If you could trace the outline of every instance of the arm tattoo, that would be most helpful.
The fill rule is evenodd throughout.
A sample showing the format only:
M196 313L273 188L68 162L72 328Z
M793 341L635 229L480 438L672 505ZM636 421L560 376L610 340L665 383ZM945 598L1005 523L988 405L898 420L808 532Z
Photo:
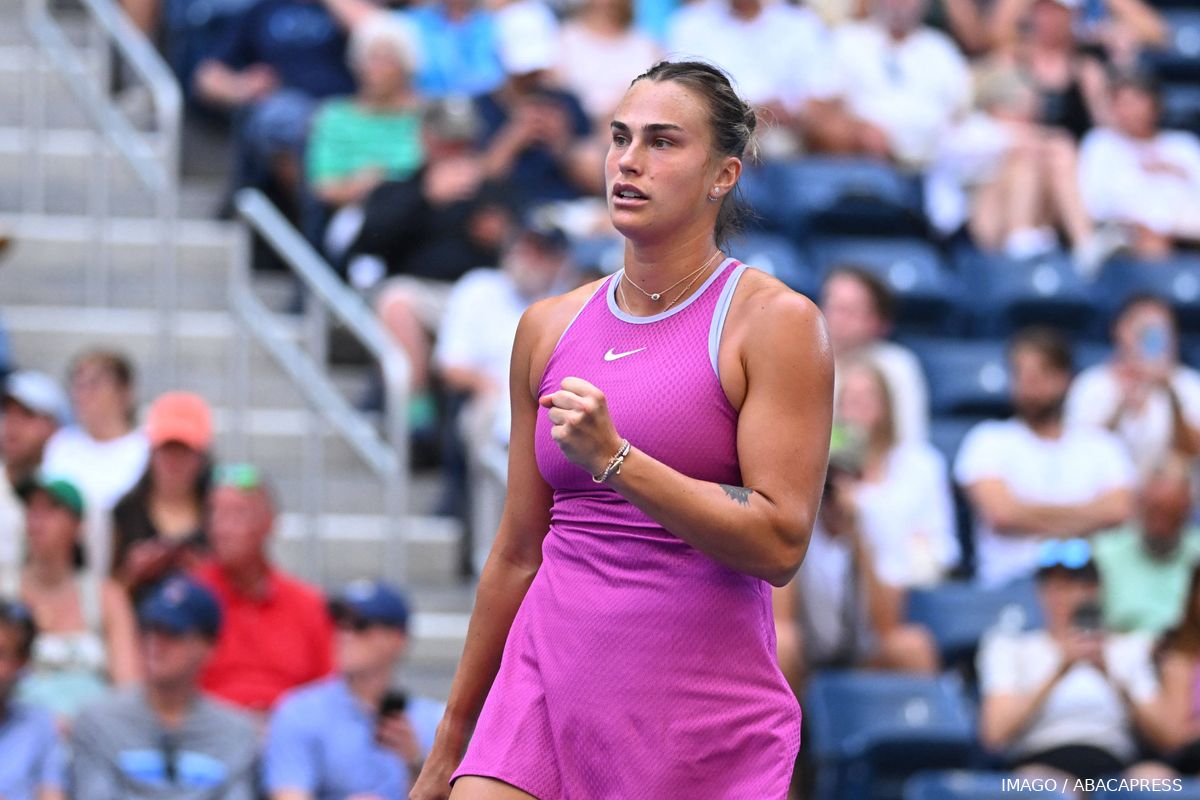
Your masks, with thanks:
M741 505L745 506L749 506L749 496L753 490L746 487L734 486L723 484L719 484L726 494Z

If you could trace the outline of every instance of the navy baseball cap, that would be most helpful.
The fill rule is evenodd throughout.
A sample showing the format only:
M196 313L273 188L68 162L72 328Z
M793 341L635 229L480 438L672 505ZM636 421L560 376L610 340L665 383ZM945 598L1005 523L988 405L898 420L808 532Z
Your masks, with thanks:
M344 587L331 599L330 606L331 613L335 618L354 617L367 623L387 625L406 631L410 612L408 602L401 592L384 582L365 579L351 582Z
M191 579L180 575L166 578L138 608L138 619L141 627L164 629L176 635L184 635L195 632L210 638L215 638L221 626L221 612L217 599L209 590Z

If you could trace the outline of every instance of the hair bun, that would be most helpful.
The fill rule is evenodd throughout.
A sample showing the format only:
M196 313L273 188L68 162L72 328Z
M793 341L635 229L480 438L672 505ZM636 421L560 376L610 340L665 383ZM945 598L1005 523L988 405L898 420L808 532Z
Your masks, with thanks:
M749 133L753 134L756 129L758 122L758 112L751 104L743 102L744 109L743 114L744 122L748 129Z

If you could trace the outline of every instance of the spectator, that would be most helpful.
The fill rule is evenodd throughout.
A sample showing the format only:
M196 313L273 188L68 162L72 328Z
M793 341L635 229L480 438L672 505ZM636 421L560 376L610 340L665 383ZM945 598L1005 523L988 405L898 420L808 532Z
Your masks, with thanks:
M360 580L347 586L330 605L337 627L338 675L286 694L272 714L264 751L264 784L273 800L322 800L347 797L406 798L432 744L445 707L442 703L392 688L407 645L408 607L402 595L384 583Z
M838 82L832 68L830 35L817 15L807 8L758 0L716 0L684 6L674 15L666 44L671 58L698 57L725 69L733 78L745 98L780 124L774 131L789 131L816 150L840 152L848 119L837 103ZM769 139L763 145L774 155L791 155L797 142L773 146Z
M439 331L433 357L446 389L468 396L459 421L460 440L466 448L474 523L472 530L476 570L481 570L498 523L503 501L510 421L509 370L512 349L520 316L529 305L550 293L566 272L568 260L567 240L561 231L529 221L509 244L498 269L485 268L472 270L455 284Z
M16 595L20 565L22 557L21 534L25 527L24 507L17 493L18 489L36 474L41 466L47 443L56 430L69 420L69 409L66 397L55 381L45 374L31 371L19 371L8 375L0 395L0 529L0 597Z
M350 63L360 85L356 96L327 101L315 115L308 148L307 177L317 198L338 213L327 232L327 248L340 255L349 243L336 241L339 230L348 227L355 231L359 225L345 222L345 217L362 220L361 204L382 181L407 179L424 161L421 149L419 98L410 86L415 57L408 29L400 21L385 15L373 15L352 31L349 50Z
M0 599L0 754L0 797L12 800L63 800L66 796L64 790L64 755L52 717L48 712L13 700L13 695L20 676L30 658L36 634L36 626L28 609L18 603Z
M1167 258L1179 243L1200 243L1200 141L1194 133L1160 129L1161 99L1157 85L1149 76L1125 75L1114 82L1112 89L1112 126L1089 132L1082 145L1079 170L1083 197L1090 211L1099 222L1119 225L1130 229L1134 254L1147 259Z
M969 107L970 78L966 61L952 40L942 33L921 24L927 0L874 0L872 17L840 27L834 34L834 61L840 75L842 97L850 113L859 121L855 149L868 155L892 160L905 167L922 168L931 160L951 122Z
M564 24L560 32L559 59L556 71L559 80L565 88L575 94L598 129L606 130L615 109L634 78L660 58L660 49L653 39L633 27L633 0L585 0L571 19Z
M1158 743L1164 740L1165 730L1158 708L1159 688L1150 659L1150 641L1145 637L1107 632L1099 625L1099 577L1086 539L1042 542L1036 558L1038 594L1045 622L1045 629L1021 632L998 629L985 636L978 658L981 699L980 738L986 748L1003 755L1010 767L1023 777L1051 779L1073 786L1075 778L1092 779L1124 772L1129 777L1170 777L1162 765L1135 764L1138 752L1136 734Z
M1102 577L1103 610L1106 627L1114 630L1143 632L1157 636L1178 623L1184 611L1188 580L1193 568L1200 560L1200 531L1190 520L1192 507L1191 484L1187 462L1176 456L1164 461L1139 490L1137 523L1121 531L1097 536L1094 540L1095 558Z
M352 94L356 85L346 63L346 35L319 0L258 0L247 7L239 20L230 24L227 36L217 47L213 56L199 63L194 78L197 97L208 103L236 111L237 145L236 186L265 186L272 180L287 193L294 193L299 188L301 164L310 120L319 102L328 97Z
M1180 363L1178 352L1178 329L1174 311L1166 301L1152 295L1135 295L1127 299L1116 316L1112 329L1114 352L1111 361L1088 368L1074 381L1067 399L1066 414L1069 422L1105 428L1116 434L1123 442L1143 479L1173 451L1194 455L1200 452L1200 373Z
M1085 275L1093 275L1102 261L1124 242L1106 229L1098 236L1079 189L1076 144L1067 134L1037 122L1037 93L1023 73L1010 64L995 63L979 71L976 91L978 110L957 122L947 133L928 175L926 196L929 218L944 234L952 234L965 223L973 242L980 250L1002 252L1011 258L1024 259L1042 255L1058 247L1057 228L1066 232L1078 270Z
M123 692L85 710L74 727L72 777L74 796L91 800L186 800L221 797L225 800L252 800L256 797L257 731L253 721L242 713L205 697L198 686L198 675L213 652L222 617L213 594L185 577L173 576L158 587L139 608L141 662L146 684Z
M1155 47L1167 44L1168 30L1163 18L1143 0L1106 0L1099 2L1084 0L1044 0L1054 4L1056 9L1046 5L1038 9L1039 0L996 0L991 16L990 27L995 45L1001 48L1011 47L1022 40L1029 41L1028 32L1038 39L1074 37L1076 31L1082 35L1082 44L1090 50L1122 67L1128 67L1136 58L1139 48L1145 46Z
M870 549L880 581L899 590L937 583L958 561L961 552L956 538L953 505L945 459L929 443L918 440L900 441L896 438L893 405L886 381L878 367L866 361L847 364L841 379L835 411L839 426L861 452L861 479L848 484L863 534Z
M429 386L429 362L432 338L442 320L453 283L472 268L497 262L500 246L508 232L509 215L495 188L487 183L482 161L471 146L481 123L470 101L460 98L435 102L423 114L422 131L427 163L410 179L383 183L366 199L362 229L347 253L348 277L353 285L372 294L375 308L386 327L408 354L413 395L410 404L410 423L416 429L431 427L437 411Z
M497 15L497 48L507 77L500 88L475 100L483 124L480 142L487 175L503 184L512 201L524 210L545 202L573 199L601 191L600 151L590 137L592 132L590 120L575 96L552 85L552 71L558 62L558 25L552 13L538 0L519 0L504 7Z
M1087 535L1125 523L1132 511L1133 469L1120 443L1108 431L1064 424L1062 410L1072 372L1072 355L1066 342L1052 329L1033 327L1021 330L1010 340L1009 351L1014 417L1005 421L985 421L972 428L961 445L954 468L955 479L967 494L976 518L977 577L992 586L1031 574L1036 566L1041 539Z
M119 499L132 488L145 469L150 454L145 434L135 427L134 372L131 363L119 353L98 350L85 353L75 361L70 371L69 388L77 424L61 427L47 443L43 464L45 473L68 478L82 491L89 514L85 528L89 568L99 578L105 577L111 558L111 511Z
M893 402L897 437L900 441L927 440L929 424L928 392L921 366L912 352L900 345L886 340L894 322L896 300L888 286L871 272L861 268L842 266L830 270L823 284L820 305L828 326L838 372L851 360L865 359L874 363L885 376Z
M216 470L210 500L209 537L214 559L196 570L197 579L215 594L222 609L222 629L201 676L201 686L216 696L250 711L265 713L284 691L329 675L332 669L332 627L321 593L272 566L266 547L274 526L275 505L261 472L250 464L223 465Z
M808 675L819 669L869 668L932 674L938 671L939 661L933 638L925 628L903 621L902 593L879 579L879 567L861 525L853 493L854 484L862 479L858 454L835 439L822 503L805 558L795 578L784 587L772 590L779 665L795 691L802 692Z
M1159 655L1162 690L1162 710L1167 735L1161 747L1169 754L1169 762L1182 773L1193 776L1200 772L1200 709L1197 705L1197 687L1200 683L1200 564L1191 570L1179 609L1181 619L1178 625L1166 632L1160 644Z
M204 529L204 516L211 470L212 421L210 408L200 396L186 392L167 392L155 401L147 415L146 432L151 448L150 462L140 481L116 506L113 513L114 552L111 568L112 577L128 591L136 604L159 581L171 573L191 569L199 556L207 552L207 539Z
M999 58L1011 62L1025 73L1036 89L1040 98L1038 120L1042 125L1064 131L1077 141L1094 125L1106 121L1109 115L1104 65L1095 52L1082 49L1076 37L1074 19L1081 0L1015 0L1007 4L1002 0L994 15L993 35L999 46ZM1018 34L1017 26L1021 20L1026 30Z
M136 680L135 627L132 610L124 593L115 583L98 578L94 572L85 572L86 552L80 537L85 504L80 492L69 480L39 476L23 492L26 504L27 555L20 582L20 598L32 611L40 633L34 646L32 659L20 687L20 698L51 710L64 720L74 717L83 706L106 692L110 683L121 687Z

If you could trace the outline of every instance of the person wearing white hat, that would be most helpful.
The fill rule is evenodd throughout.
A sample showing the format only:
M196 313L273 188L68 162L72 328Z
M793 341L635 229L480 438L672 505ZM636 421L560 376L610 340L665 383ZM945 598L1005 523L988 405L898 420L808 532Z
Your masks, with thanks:
M32 371L18 371L9 375L0 394L0 595L8 594L14 585L20 557L20 539L24 526L24 507L15 490L36 473L41 465L47 441L70 417L69 404L64 392L54 380L44 373Z

